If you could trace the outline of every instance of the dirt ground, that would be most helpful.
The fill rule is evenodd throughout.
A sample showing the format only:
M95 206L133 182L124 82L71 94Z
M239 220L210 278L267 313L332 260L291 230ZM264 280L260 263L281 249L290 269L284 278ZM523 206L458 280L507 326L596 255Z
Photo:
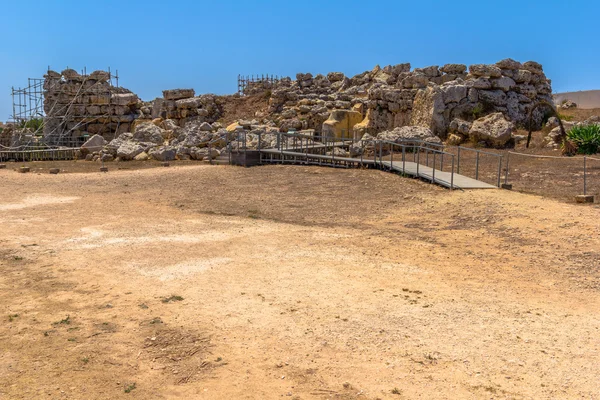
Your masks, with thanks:
M227 166L185 165L171 167L62 174L20 174L10 169L0 170L0 399L6 399L496 399L600 399L600 206L578 205L503 190L453 191L376 170L344 170L296 166L269 166L246 169Z

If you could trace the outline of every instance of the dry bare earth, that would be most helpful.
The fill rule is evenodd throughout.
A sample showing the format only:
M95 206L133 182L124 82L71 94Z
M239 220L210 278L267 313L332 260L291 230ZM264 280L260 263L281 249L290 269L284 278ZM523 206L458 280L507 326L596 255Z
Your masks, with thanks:
M131 399L276 399L349 399L598 398L600 369L599 310L600 209L596 206L579 206L506 191L455 192L378 171L321 169L317 167L274 166L245 169L230 167L190 166L101 173L42 175L0 170L0 315L0 398Z

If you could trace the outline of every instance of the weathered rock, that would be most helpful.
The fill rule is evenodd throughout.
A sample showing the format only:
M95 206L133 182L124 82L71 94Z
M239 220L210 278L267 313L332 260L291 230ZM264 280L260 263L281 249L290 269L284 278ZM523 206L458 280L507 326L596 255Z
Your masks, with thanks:
M328 137L347 138L351 138L353 135L353 130L354 126L363 120L362 114L358 112L349 110L334 110L326 121L322 124L322 136Z
M446 64L439 70L447 74L451 74L456 75L463 74L466 70L467 69L466 65L462 64Z
M530 71L526 70L520 69L513 75L513 79L514 79L516 83L522 84L522 83L526 84L530 82L532 78L532 74Z
M170 90L164 90L163 92L163 96L165 100L176 100L190 98L195 96L195 91L192 89L174 89Z
M506 145L510 140L515 129L515 127L513 123L505 119L502 113L494 113L481 118L473 122L469 134L472 139L484 141L489 144L495 147L500 147Z
M428 77L426 75L417 73L409 76L402 80L401 84L403 88L422 88L426 87L429 81Z
M162 122L158 126L163 128L165 130L176 131L180 128L179 127L175 120L169 119L165 119L167 120L161 121Z
M552 129L559 126L559 121L557 117L550 117L547 122L545 126Z
M331 72L327 74L327 78L331 83L341 81L344 79L345 75L341 72Z
M135 104L139 101L138 96L132 93L114 93L112 94L111 95L111 103L114 104L118 105L127 106Z
M487 90L487 89L491 89L492 85L490 79L481 77L467 82L467 85L469 85L476 89Z
M492 65L478 64L474 64L469 67L469 72L473 75L477 77L488 77L497 78L502 76L502 70L496 66Z
M523 69L527 70L536 75L543 75L543 70L542 65L536 62L532 61L528 61L523 64Z
M487 104L499 107L506 105L506 94L501 90L480 90L478 94L479 100Z
M437 77L440 75L439 66L428 66L430 67L421 68L417 68L413 71L418 74L420 74L419 73L424 75L429 78Z
M116 154L120 159L125 160L133 160L136 156L144 151L144 147L134 142L128 141L121 144L118 148Z
M142 152L134 157L134 160L139 161L145 161L149 159L149 157L148 153L144 152Z
M85 155L89 153L98 152L107 144L106 140L100 135L96 134L86 141L80 148L82 155Z
M105 71L97 70L92 72L89 76L89 78L97 81L101 81L105 82L109 80L110 78L110 73Z
M158 144L162 144L164 141L163 134L163 130L159 128L159 127L152 123L143 123L136 125L133 135L133 139L139 142L148 142Z
M193 148L190 153L191 158L195 160L202 160L213 159L217 158L220 154L220 153L217 149L213 148L209 149L210 148Z
M467 97L468 87L463 84L453 84L449 83L441 86L441 90L443 95L443 99L446 104L453 102L457 103Z
M149 156L158 161L170 161L175 160L177 152L175 147L167 146L160 146L151 149L148 154Z
M424 141L434 143L441 143L441 140L433 134L431 130L427 128L419 126L406 126L402 127L396 128L394 130L381 132L377 135L376 139L400 143L408 141Z
M66 69L62 71L61 74L65 79L70 80L74 80L81 79L81 75L76 71L72 69Z
M446 109L441 88L439 86L435 86L418 91L414 99L410 121L410 125L426 127L430 129L434 135L446 135L447 127L449 123L444 116L444 112Z
M499 78L491 80L492 88L495 89L499 89L505 92L506 92L514 88L516 84L516 83L513 79L504 76Z
M452 120L449 126L449 130L451 133L465 135L469 135L470 130L472 124L469 122L461 119L455 118L457 119Z
M495 63L498 68L510 70L518 70L522 68L522 64L510 58L508 58Z

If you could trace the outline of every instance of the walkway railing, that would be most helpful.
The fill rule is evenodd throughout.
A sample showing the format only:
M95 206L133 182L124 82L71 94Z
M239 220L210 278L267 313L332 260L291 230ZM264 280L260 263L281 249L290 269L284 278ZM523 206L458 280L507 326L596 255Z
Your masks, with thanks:
M69 160L75 160L78 149L80 148L58 148L56 149L44 149L22 150L6 150L0 149L0 162L11 161L21 162L40 161Z
M351 166L374 167L426 179L433 183L441 184L452 189L456 188L454 183L455 171L455 155L449 152L444 151L442 146L422 141L395 142L378 139L361 140L356 142L349 138L336 138L327 136L307 135L295 133L276 132L265 134L270 136L270 140L266 141L261 133L249 138L249 133L240 131L235 135L234 146L229 146L232 152L245 154L249 151L258 151L260 163L266 162L273 163L290 163L311 164L347 167ZM450 166L444 172L444 157L450 162ZM434 162L429 166L429 157ZM427 159L427 166L421 163Z

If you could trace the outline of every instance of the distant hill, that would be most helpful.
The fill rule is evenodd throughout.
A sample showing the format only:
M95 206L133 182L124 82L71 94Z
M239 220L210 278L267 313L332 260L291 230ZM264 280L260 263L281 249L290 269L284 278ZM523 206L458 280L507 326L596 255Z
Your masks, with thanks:
M561 104L565 100L571 100L577 104L578 108L585 109L589 109L600 108L600 90L590 90L586 91L569 92L554 94L553 96L555 104Z

